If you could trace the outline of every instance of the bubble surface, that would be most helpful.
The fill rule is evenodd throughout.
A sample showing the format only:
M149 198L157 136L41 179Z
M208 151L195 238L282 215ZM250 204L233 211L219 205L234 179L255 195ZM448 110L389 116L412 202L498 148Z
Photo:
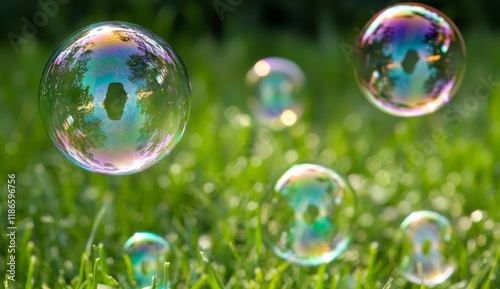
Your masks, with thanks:
M297 64L287 59L276 57L270 57L258 61L248 72L246 78L247 86L249 87L251 96L250 105L257 119L262 124L274 128L281 128L295 124L301 115L301 106L298 101L304 82L304 74Z
M124 251L130 258L133 266L135 278L138 286L143 287L152 285L152 280L153 276L156 276L157 283L161 288L165 288L165 284L163 284L164 274L164 263L169 261L170 247L169 243L164 239L156 234L145 232L138 232L128 239L124 245Z
M167 155L178 142L184 132L190 109L191 90L188 74L179 56L169 44L150 31L137 25L123 22L103 22L86 27L76 32L64 41L51 56L42 75L39 91L39 107L42 123L50 139L59 151L74 163L87 170L103 174L116 175L135 173L151 166Z
M416 3L405 3L395 5L382 10L371 19L360 33L357 44L358 49L355 70L358 82L362 92L370 102L383 111L393 115L405 117L418 116L432 113L450 101L460 85L465 70L466 52L465 46L461 33L452 21L441 12L431 7Z
M452 249L455 241L452 228L449 221L444 217L437 213L429 211L418 211L411 214L402 222L399 233L400 253L399 270L405 279L416 284L423 284L427 286L432 286L440 284L447 280L454 272L455 265Z
M332 170L319 165L309 164L299 164L292 167L281 176L265 197L261 205L261 217L264 239L269 248L281 258L296 264L307 266L316 266L330 262L338 257L347 247L351 239L353 218L355 211L355 196L345 180Z

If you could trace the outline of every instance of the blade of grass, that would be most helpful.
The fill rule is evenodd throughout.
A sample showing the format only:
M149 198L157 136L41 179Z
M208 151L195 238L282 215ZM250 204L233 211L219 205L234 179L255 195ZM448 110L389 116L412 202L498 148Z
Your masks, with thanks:
M382 289L390 289L392 285L393 279L391 276L388 281L386 283Z
M87 258L87 254L85 251L82 255L81 261L80 264L80 268L77 282L75 286L75 288L80 288L82 285L84 278L85 273L84 271L85 265Z
M103 273L103 277L109 274L109 268L106 261L107 258L104 251L104 248L102 243L99 243L97 247L98 249L98 255L101 260L101 272Z
M378 248L378 242L374 242L370 244L369 251L369 261L368 265L366 269L367 274L366 277L366 283L369 284L373 284L374 282L373 273L374 275L374 265L375 265Z
M97 289L97 272L98 266L100 262L100 258L96 258L94 261L93 265L92 274L92 279L91 277L92 283L92 289Z
M470 282L467 287L467 289L473 289L477 288L477 284L478 276L480 275L474 275L470 281Z
M324 264L319 267L317 275L318 277L318 279L315 286L315 289L323 289L324 287L324 276L326 269L326 264Z
M115 287L120 285L117 280L113 278L114 277L108 275L105 280L107 280L106 284L114 287Z
M130 257L126 254L123 256L126 270L126 275L127 273L128 280L134 287L137 286L136 280L135 279L133 266Z
M255 268L254 272L255 276L255 281L259 284L265 283L264 282L264 275L261 268L260 267L256 267L258 268Z
M356 289L361 289L362 287L363 281L361 270L355 270L357 271L356 274Z
M30 240L33 227L33 223L32 222L28 222L25 226L25 230L20 244L20 248L27 248L27 247L30 242L29 240ZM30 261L25 259L27 258L23 258L22 264L22 268L24 268L28 267L25 262ZM29 256L31 255L31 252L30 252L26 254ZM33 243L31 243L32 248L33 247Z
M490 285L492 279L497 266L500 259L500 246L497 250L495 258L493 264L485 281L482 287L482 289L487 289L491 288Z
M233 255L236 259L239 265L242 265L241 260L241 259L234 246L233 242L229 241L228 244L228 245L230 249L233 254Z
M257 222L255 232L255 247L257 255L258 261L257 259L258 264L260 259L261 254L262 242L262 226L260 216L260 207L257 207L256 212L256 218Z
M207 279L207 276L206 275L202 275L196 282L196 283L192 285L190 289L198 289L202 288L202 287L205 283Z
M269 287L269 289L275 289L279 280L280 280L282 273L287 269L290 264L291 263L286 262L281 265L280 265L276 271L276 272L271 280Z
M86 245L86 251L89 252L90 252L94 237L98 226L105 212L105 207L102 207L97 216L92 227L90 235Z
M32 281L33 275L34 266L36 259L36 257L31 255L28 269L26 282L25 289L31 289L33 284L33 279Z
M153 275L152 280L151 289L156 289L157 287L156 283L158 282L156 282L157 276L155 275Z
M329 288L333 289L337 289L339 287L339 283L340 277L338 274L335 274L332 278L332 280Z
M170 262L165 262L164 265L163 286L164 284L165 288L169 288L170 287L169 280L169 272Z
M202 251L200 251L200 255L201 255L203 260L207 265L210 272L211 273L212 281L214 281L214 284L216 284L216 288L220 289L224 289L225 288L222 282L218 276L217 275L214 269L205 253Z

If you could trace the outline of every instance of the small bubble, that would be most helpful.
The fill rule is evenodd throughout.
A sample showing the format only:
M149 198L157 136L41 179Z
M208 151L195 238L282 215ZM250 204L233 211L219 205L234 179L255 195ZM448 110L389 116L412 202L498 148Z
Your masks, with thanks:
M448 220L444 217L434 212L428 211L418 211L411 214L402 222L398 236L400 245L399 266L399 270L405 279L416 284L422 284L428 286L434 286L442 283L448 279L453 273L455 269L455 262L453 256L454 234L451 226Z
M287 59L276 57L270 57L258 61L249 71L246 77L246 81L251 93L250 105L253 110L255 115L260 123L276 129L294 125L300 117L301 113L301 106L298 101L304 82L304 74L297 64Z
M171 251L170 244L164 239L156 234L144 232L138 232L125 242L124 247L125 254L128 254L131 260L134 271L134 275L138 286L142 287L151 285L152 276L158 277L156 279L160 288L164 288L165 284L162 284L163 280L164 263L170 261L170 255Z
M343 178L330 169L318 165L308 164L300 164L292 167L281 176L275 184L273 189L267 193L261 205L261 216L266 244L270 247L273 252L283 259L303 266L316 266L330 262L338 257L346 248L352 237L352 223L355 207L354 194Z

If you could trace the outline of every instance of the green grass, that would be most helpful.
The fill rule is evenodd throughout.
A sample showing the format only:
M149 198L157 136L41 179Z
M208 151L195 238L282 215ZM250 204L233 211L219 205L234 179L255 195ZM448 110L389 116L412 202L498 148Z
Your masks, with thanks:
M58 153L46 136L39 119L37 100L38 81L46 61L56 46L31 41L17 56L7 45L0 48L0 124L0 177L7 180L7 173L16 173L17 237L16 282L2 282L10 288L97 288L100 283L115 288L133 288L134 282L130 260L123 254L122 245L136 231L150 231L165 237L172 244L173 256L166 267L168 278L175 288L426 288L408 283L397 273L395 235L400 223L411 211L424 209L437 211L450 219L460 241L451 250L456 257L458 269L449 280L434 288L500 288L499 256L500 252L500 113L500 87L494 88L480 106L466 113L454 111L475 94L479 76L500 82L499 36L471 30L465 33L469 55L467 72L460 91L448 106L429 116L407 119L388 116L371 106L359 93L352 72L339 47L340 42L350 40L330 31L325 31L315 40L271 32L228 37L222 44L208 37L172 43L185 62L192 80L193 96L190 120L183 138L170 155L153 167L135 175L113 177L94 174L76 167ZM304 268L279 260L261 241L258 205L270 179L286 167L299 162L314 162L329 166L348 178L355 190L359 201L353 242L338 260L318 268ZM246 104L244 76L255 60L271 55L283 56L295 61L303 68L308 80L304 102L304 116L298 124L281 132L273 132L252 122L248 127L238 120L252 115ZM2 185L0 196L0 270L3 281L6 268L6 185Z

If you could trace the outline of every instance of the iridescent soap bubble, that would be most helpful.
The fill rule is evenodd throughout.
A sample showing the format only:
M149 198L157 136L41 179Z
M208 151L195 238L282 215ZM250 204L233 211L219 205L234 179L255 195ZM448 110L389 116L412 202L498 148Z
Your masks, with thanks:
M156 234L145 232L138 232L128 239L124 245L125 253L130 257L134 271L134 276L138 286L142 287L152 285L152 280L153 276L156 276L157 283L161 288L165 288L164 279L164 264L169 261L169 255L171 252L169 243L164 239Z
M357 45L359 49L355 71L361 90L370 102L383 111L393 115L407 117L424 115L434 112L450 101L460 85L465 70L466 52L464 41L459 30L451 20L441 12L431 7L416 3L404 3L389 7L381 11L370 20L360 34Z
M437 213L429 211L419 211L411 214L403 221L400 227L399 238L400 247L399 264L399 270L405 279L413 283L429 286L440 284L447 280L452 274L455 268L455 264L453 256L453 250L455 241L452 228L449 221L444 217Z
M178 142L182 135L188 118L190 106L190 84L187 72L179 56L169 44L152 32L137 25L123 22L105 22L92 25L79 30L64 41L51 56L42 75L39 91L39 107L42 123L50 139L61 153L80 167L98 173L116 175L135 173L151 166L167 155Z
M355 196L345 180L332 170L322 166L313 164L299 164L292 167L281 176L263 200L261 208L261 217L264 239L269 248L281 258L296 264L307 266L315 266L327 263L337 258L347 247L352 235L353 217L355 213Z
M246 78L247 86L249 87L251 96L250 105L254 112L259 122L272 128L281 128L294 125L301 115L301 107L298 101L304 82L304 74L297 64L287 59L276 57L270 57L258 61L248 72Z

